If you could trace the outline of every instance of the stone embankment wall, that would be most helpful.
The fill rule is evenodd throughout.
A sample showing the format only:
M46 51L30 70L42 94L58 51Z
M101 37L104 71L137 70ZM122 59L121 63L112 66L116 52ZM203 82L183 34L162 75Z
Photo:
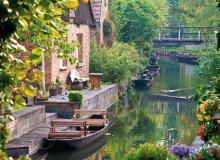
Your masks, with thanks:
M167 51L158 49L154 49L154 53L158 55L172 56L174 56L178 54L177 52L173 51Z
M8 141L17 138L31 130L39 126L40 125L45 124L46 116L45 111L45 107L43 106L38 105L37 107L36 105L32 107L25 107L24 109L14 112L12 116L16 119L12 121L7 123L7 126L10 131L10 135Z
M85 97L84 98L83 103L81 108L90 109L107 109L112 106L115 102L116 101L115 98L117 96L118 92L118 85L114 84L112 85L110 85L102 86L102 89L100 90L94 90L93 94L89 95L88 93L84 92Z

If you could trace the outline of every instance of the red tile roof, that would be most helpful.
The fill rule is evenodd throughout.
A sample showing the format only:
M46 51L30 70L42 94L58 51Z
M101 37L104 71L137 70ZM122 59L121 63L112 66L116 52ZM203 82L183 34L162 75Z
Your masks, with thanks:
M102 0L90 0L91 2L93 12L95 19L95 20L98 24L100 22L101 12L101 6Z

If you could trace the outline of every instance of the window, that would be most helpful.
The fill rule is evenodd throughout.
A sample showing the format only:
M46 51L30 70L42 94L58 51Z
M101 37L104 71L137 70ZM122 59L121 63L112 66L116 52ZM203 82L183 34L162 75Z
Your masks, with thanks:
M77 56L78 58L79 63L81 63L82 65L83 61L83 34L77 34L77 40L79 44L79 47L78 47L76 52L78 52Z
M68 65L67 59L61 59L60 62L60 70L66 70L67 68L67 63Z

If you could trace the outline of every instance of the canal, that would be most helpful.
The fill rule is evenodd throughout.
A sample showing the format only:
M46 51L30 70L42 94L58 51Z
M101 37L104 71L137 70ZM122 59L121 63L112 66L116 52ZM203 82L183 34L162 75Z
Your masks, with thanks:
M79 160L83 159L92 160L121 160L128 151L133 147L135 147L142 143L148 142L155 143L168 147L176 143L182 143L190 145L195 137L198 130L197 121L195 114L197 105L188 98L195 93L197 83L193 73L193 65L178 63L175 59L171 59L167 57L157 57L160 67L160 75L154 79L153 85L148 89L138 89L140 90L133 89L129 90L125 105L122 110L118 111L115 123L108 131L105 136L100 139L96 142L85 148L83 148L77 151L63 151L61 152L57 151L48 153L46 159L51 160Z

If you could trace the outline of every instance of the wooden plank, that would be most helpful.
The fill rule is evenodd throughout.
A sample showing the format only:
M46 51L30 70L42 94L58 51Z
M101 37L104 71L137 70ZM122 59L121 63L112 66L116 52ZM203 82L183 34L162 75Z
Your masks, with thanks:
M83 120L87 122L85 123L89 126L105 126L106 124L106 119L83 119ZM74 121L82 121L82 119L78 119L74 119Z
M107 110L94 110L80 109L74 109L74 114L78 114L83 115L87 114L88 115L95 115L93 114L106 115L107 114Z
M82 132L50 132L48 135L49 138L67 138L76 137L80 137L84 135L84 133Z

